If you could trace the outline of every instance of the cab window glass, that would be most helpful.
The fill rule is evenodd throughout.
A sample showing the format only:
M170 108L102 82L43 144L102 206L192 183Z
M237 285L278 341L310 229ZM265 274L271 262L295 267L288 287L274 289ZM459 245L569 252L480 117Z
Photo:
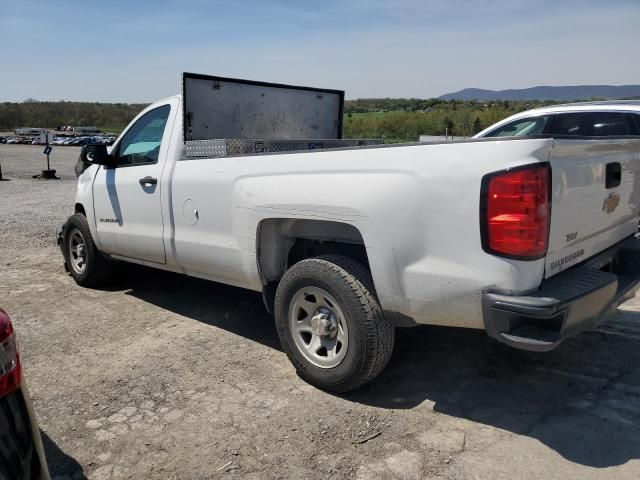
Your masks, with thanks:
M170 105L164 105L148 112L139 119L126 133L120 143L117 161L117 165L131 165L151 163L157 163L160 148L165 127L169 115L170 109Z
M582 112L574 113L558 114L555 119L551 130L551 134L560 135L589 136L601 137L604 136L619 136L632 135L635 133L635 129L628 114L624 113L608 112Z
M521 136L538 135L543 134L549 119L549 116L539 116L535 117L529 117L513 121L494 130L485 135L487 137L504 137Z

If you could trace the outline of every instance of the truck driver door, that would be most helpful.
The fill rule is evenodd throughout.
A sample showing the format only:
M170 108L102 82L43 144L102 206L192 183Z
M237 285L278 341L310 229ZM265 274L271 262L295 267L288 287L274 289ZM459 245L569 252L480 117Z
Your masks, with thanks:
M97 234L103 251L110 254L157 263L166 263L163 239L163 223L161 203L161 174L167 156L169 135L165 135L165 131L170 132L177 107L177 102L171 102L142 113L131 125L111 151L116 160L116 166L112 168L101 166L95 178L93 187L94 213Z

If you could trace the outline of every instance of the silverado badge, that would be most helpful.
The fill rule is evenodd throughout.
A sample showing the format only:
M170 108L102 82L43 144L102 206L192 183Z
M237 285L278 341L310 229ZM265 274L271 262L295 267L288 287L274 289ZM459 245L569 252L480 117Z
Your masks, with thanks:
M602 209L604 211L607 213L612 213L616 209L619 204L620 200L620 195L616 193L610 193L608 197L605 198Z

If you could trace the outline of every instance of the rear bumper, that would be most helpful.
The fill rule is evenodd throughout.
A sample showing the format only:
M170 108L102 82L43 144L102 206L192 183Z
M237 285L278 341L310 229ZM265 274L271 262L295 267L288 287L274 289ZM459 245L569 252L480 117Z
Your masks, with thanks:
M640 283L640 238L633 237L623 241L606 251L591 259L585 264L568 270L544 282L538 290L527 295L516 296L494 292L483 293L483 317L486 330L489 336L512 347L534 351L549 351L556 347L566 338L591 328L605 321L616 309L618 305L633 297Z
M49 474L39 430L32 408L28 393L23 379L21 387L7 396L0 399L0 435L2 439L2 448L0 448L0 478L4 479L27 480L49 480Z

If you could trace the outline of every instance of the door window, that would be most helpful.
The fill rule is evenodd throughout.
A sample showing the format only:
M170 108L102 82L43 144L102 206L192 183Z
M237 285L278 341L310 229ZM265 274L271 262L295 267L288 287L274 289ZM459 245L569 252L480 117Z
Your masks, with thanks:
M485 137L507 137L520 136L539 135L544 133L547 124L550 117L546 115L541 116L522 118L506 124L486 134Z
M135 124L131 126L120 142L117 155L117 166L149 164L157 162L163 135L170 111L170 105L164 105L148 112L141 117Z
M557 114L552 125L551 132L554 135L587 136L601 137L608 136L623 136L636 134L635 129L631 118L628 114L621 112L573 112L575 113Z

